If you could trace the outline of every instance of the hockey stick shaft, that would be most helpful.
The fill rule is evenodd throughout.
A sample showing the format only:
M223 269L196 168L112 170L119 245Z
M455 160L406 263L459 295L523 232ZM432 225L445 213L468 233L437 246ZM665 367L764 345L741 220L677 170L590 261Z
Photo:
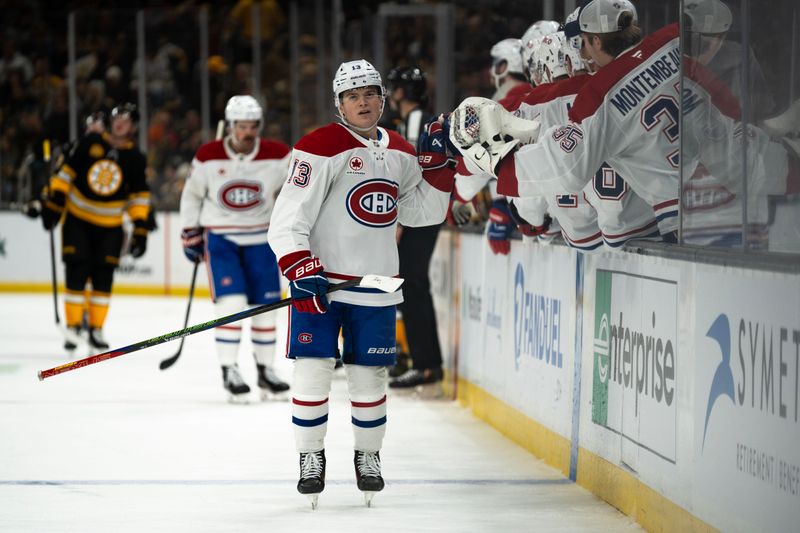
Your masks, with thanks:
M50 246L51 272L51 280L53 300L54 307L55 321L56 325L60 327L60 318L58 309L57 280L55 258L55 241L53 228L50 228L49 232Z
M183 328L185 329L188 327L189 317L194 295L197 275L200 262L196 261L194 266L191 281L187 306ZM176 353L172 356L161 361L159 365L160 370L164 370L172 366L178 359L181 355L185 339L186 336L182 337Z
M38 377L40 381L53 376L94 364L157 345L244 319L263 313L272 311L291 305L292 298L287 298L277 302L260 306L192 326L143 341L138 342L131 345L109 351L38 372ZM328 293L357 286L363 278L356 278L329 287Z

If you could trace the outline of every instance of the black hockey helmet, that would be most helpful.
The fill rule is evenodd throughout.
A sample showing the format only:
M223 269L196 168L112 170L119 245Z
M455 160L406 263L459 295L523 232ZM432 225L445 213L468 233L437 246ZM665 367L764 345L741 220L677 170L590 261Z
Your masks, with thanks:
M127 102L118 105L111 110L110 117L110 122L113 122L114 118L121 115L128 115L134 124L137 125L139 121L139 113L136 105L132 103Z
M428 100L426 74L419 67L396 67L389 72L386 79L386 85L388 92L398 88L403 89L404 97L408 100L425 104Z

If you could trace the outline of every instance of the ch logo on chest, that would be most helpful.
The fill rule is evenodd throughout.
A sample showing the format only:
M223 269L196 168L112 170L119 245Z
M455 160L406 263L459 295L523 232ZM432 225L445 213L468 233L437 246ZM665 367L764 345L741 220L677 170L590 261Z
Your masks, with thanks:
M360 224L371 227L385 227L394 224L397 218L398 183L384 179L374 179L359 183L351 189L346 198L346 208L351 217Z
M262 187L260 183L248 181L233 181L225 184L219 191L219 198L220 204L231 210L244 210L252 208L262 203L263 201Z

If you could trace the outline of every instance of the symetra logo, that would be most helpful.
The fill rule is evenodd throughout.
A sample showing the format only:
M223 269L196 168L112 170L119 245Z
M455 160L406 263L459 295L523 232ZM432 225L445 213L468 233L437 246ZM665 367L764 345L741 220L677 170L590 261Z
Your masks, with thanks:
M560 334L562 321L560 300L531 292L526 291L524 269L521 263L516 268L513 294L514 300L514 338L515 364L518 369L523 355L559 368L563 367L563 354L560 348Z
M703 450L708 436L714 410L723 397L728 397L735 408L751 410L762 416L782 419L796 425L798 418L800 346L800 330L783 325L741 317L733 321L736 330L732 333L729 316L722 312L715 319L705 335L717 344L719 353L698 353L699 358L721 357L710 383L705 412L702 445Z
M397 217L397 211L398 183L383 179L372 179L360 183L351 189L346 198L346 208L351 217L360 224L372 227L385 227L394 224Z
M706 336L716 341L719 347L721 354L721 360L714 373L707 403L704 425L702 448L704 448L710 415L715 403L720 396L727 396L735 405L734 392L734 385L733 374L730 365L730 328L728 318L726 314L720 314L714 322L706 334Z

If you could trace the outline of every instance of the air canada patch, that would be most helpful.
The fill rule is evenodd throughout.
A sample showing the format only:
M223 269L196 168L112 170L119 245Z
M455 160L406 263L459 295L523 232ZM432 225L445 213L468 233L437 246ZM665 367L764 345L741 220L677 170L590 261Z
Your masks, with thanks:
M397 211L398 183L384 179L372 179L360 183L351 189L346 198L346 207L351 217L358 223L371 227L384 227L392 225L397 220Z

